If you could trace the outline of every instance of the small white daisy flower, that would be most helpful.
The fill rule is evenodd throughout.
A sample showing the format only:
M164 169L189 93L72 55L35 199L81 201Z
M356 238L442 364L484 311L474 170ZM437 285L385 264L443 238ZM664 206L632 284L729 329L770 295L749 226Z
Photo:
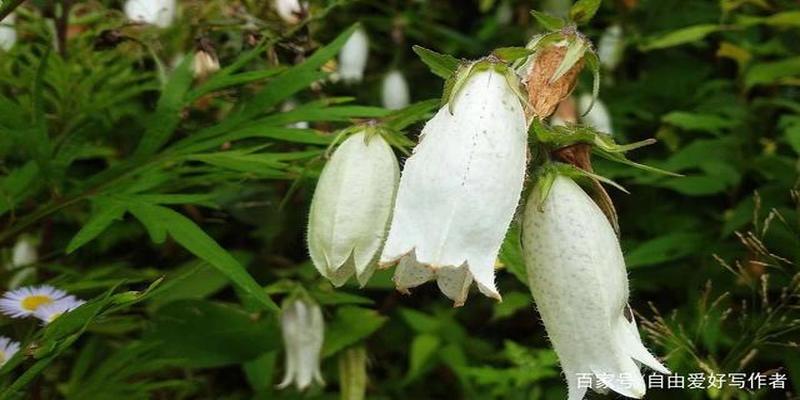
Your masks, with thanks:
M4 336L0 336L0 368L20 350L20 344Z
M52 303L46 304L41 306L32 314L37 318L43 321L45 325L50 323L63 314L73 310L84 304L86 302L73 296L68 296Z
M39 286L29 286L6 292L0 299L0 312L15 318L20 318L30 316L39 308L44 305L51 304L67 296L67 293L48 285L43 285Z

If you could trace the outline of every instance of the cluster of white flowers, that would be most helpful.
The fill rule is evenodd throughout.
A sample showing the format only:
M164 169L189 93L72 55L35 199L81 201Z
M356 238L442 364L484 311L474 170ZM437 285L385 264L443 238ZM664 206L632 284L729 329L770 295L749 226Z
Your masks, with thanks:
M354 274L363 287L375 268L396 265L394 279L397 289L403 292L435 279L441 292L459 306L465 302L473 281L482 294L500 301L501 295L494 282L497 256L519 204L527 171L529 121L525 112L530 103L521 98L520 77L503 62L491 56L460 69L444 105L424 126L417 144L398 178L397 158L380 133L361 131L344 140L324 167L311 205L308 240L312 261L321 274L340 287ZM626 396L641 398L646 390L639 362L661 373L670 373L643 345L628 302L628 284L625 263L615 231L599 206L573 181L554 170L536 180L521 217L523 253L531 291L567 378L570 400L582 400L588 388L576 385L578 375L591 374L596 392L608 388ZM603 103L595 103L592 111L581 119L601 132L611 133L611 122ZM387 76L382 86L407 87L401 74ZM578 100L580 111L587 109L592 98L584 96ZM631 385L615 380L613 376L631 376Z
M61 290L48 285L22 287L6 292L0 299L0 312L14 318L23 318L33 316L41 320L45 325L51 322L63 314L81 306L85 302Z

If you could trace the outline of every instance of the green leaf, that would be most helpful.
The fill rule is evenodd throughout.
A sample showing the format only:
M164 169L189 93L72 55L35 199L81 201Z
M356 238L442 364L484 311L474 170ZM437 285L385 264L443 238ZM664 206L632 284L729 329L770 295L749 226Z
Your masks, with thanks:
M179 359L184 366L195 368L207 368L238 364L253 360L266 352L278 349L281 342L277 320L273 314L255 316L233 305L201 300L179 300L160 307L153 317L153 329L145 335L145 341L160 344L161 353L165 356Z
M551 31L557 31L562 29L565 25L565 21L562 19L552 15L540 11L532 10L531 14L538 22L544 29Z
M358 28L358 24L353 24L329 44L316 51L302 63L292 67L271 80L252 98L246 104L240 117L245 118L265 112L296 93L306 88L313 82L327 76L319 70L323 65L336 55L353 32Z
M152 242L160 245L166 241L167 233L167 227L161 219L161 207L152 204L141 202L137 202L134 204L130 204L128 208L131 214L145 227Z
M401 131L405 129L410 125L420 121L428 119L440 105L440 99L429 99L412 104L402 109L395 111L383 119L385 125L389 128L397 131Z
M577 24L584 24L589 22L595 15L601 4L601 0L577 0L570 10L570 19Z
M412 342L409 357L409 370L403 382L409 383L421 376L425 369L436 354L441 344L439 337L431 334L422 334L416 336Z
M171 137L181 120L181 113L185 103L185 98L193 80L192 67L192 57L186 57L171 74L167 83L162 92L157 104L155 112L147 117L145 131L134 154L134 158L144 158L156 153Z
M712 114L694 113L678 111L673 111L662 117L662 121L666 122L677 127L687 130L709 132L716 135L721 134L722 130L728 129L736 125L737 121Z
M376 311L353 306L345 306L337 309L336 315L331 323L327 326L325 336L325 341L322 352L322 356L326 358L349 346L354 344L366 338L378 329L386 322L387 318L377 313Z
M673 232L663 236L641 243L626 254L627 266L630 268L653 265L679 259L707 246L706 238L701 234L693 232Z
M640 48L644 51L667 48L698 41L710 34L721 30L720 26L713 24L701 24L683 28L663 35L651 38L644 43Z
M420 46L415 45L411 48L430 69L434 74L444 79L448 79L458 68L460 63L459 60L449 55L438 53Z
M265 310L278 312L279 308L269 297L258 283L253 279L242 265L193 222L186 217L168 208L160 206L153 206L149 211L157 218L174 240L187 250L196 256L206 261L225 275L247 295L257 302Z
M94 239L116 220L121 220L126 210L126 208L124 204L106 199L100 198L95 199L95 207L96 211L83 227L78 232L69 243L65 251L69 254L73 252L87 243Z
M800 56L774 62L762 63L754 65L747 70L745 77L745 84L748 89L758 85L780 84L782 80L789 78L796 78L800 73Z

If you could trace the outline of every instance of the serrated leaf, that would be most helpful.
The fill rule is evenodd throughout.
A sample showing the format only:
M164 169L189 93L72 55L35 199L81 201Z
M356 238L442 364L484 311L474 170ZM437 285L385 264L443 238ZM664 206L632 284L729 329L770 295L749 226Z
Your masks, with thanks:
M449 55L436 52L420 46L415 45L411 48L429 68L436 75L444 79L448 79L458 68L460 63L459 60Z

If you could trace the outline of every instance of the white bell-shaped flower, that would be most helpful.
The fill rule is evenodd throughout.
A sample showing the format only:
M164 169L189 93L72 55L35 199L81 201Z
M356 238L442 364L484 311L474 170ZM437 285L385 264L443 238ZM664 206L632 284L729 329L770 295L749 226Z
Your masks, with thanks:
M15 27L15 14L11 13L3 19L0 23L0 49L7 51L13 47L17 40L17 33Z
M344 45L341 50L339 56L338 77L346 83L360 82L363 78L364 71L367 63L369 52L369 39L364 30L359 28L353 32Z
M10 268L17 268L29 265L34 264L38 261L38 252L36 246L36 242L34 238L28 235L21 235L13 247Z
M278 388L285 388L294 383L298 390L303 390L307 388L314 382L320 385L325 385L320 370L320 359L324 338L324 320L320 307L309 299L301 298L293 298L284 304L280 319L286 359L284 377Z
M540 203L540 186L532 192L527 203L523 219L522 243L529 284L537 307L566 377L569 389L569 400L582 400L589 386L598 391L607 388L629 397L642 398L646 389L638 362L664 374L670 373L643 345L628 305L628 280L623 257L616 234L604 214L588 195L571 179L560 176L555 178L545 202Z
M596 99L590 111L581 117L581 122L593 128L602 133L613 134L613 130L610 113L604 103L600 99ZM578 108L580 113L585 113L586 111L592 103L592 96L589 94L582 94L578 100Z
M274 0L274 6L277 13L283 20L289 24L297 24L303 18L307 8L307 2L302 2L298 0Z
M493 67L472 73L464 84L424 127L412 155L406 162L400 181L391 227L381 259L383 265L400 262L394 278L398 289L403 292L428 280L436 279L442 291L458 305L463 305L473 278L482 294L500 300L494 281L494 268L497 255L518 203L525 174L527 134L525 117L521 103L503 72L498 72Z
M127 0L124 6L124 11L127 17L134 22L150 24L163 28L169 27L173 22L176 12L176 0Z
M382 83L382 103L385 108L393 110L400 109L408 106L410 100L410 96L408 84L403 74L397 70L393 70L386 75Z
M343 285L354 273L362 286L367 283L377 264L377 258L386 235L400 173L397 160L390 146L378 132L363 131L352 135L339 146L325 166L319 179L311 205L308 229L308 245L312 261L319 272L337 286Z
M622 29L619 25L615 24L610 26L604 31L599 40L597 52L601 65L610 71L615 69L622 59L624 47L623 33Z

